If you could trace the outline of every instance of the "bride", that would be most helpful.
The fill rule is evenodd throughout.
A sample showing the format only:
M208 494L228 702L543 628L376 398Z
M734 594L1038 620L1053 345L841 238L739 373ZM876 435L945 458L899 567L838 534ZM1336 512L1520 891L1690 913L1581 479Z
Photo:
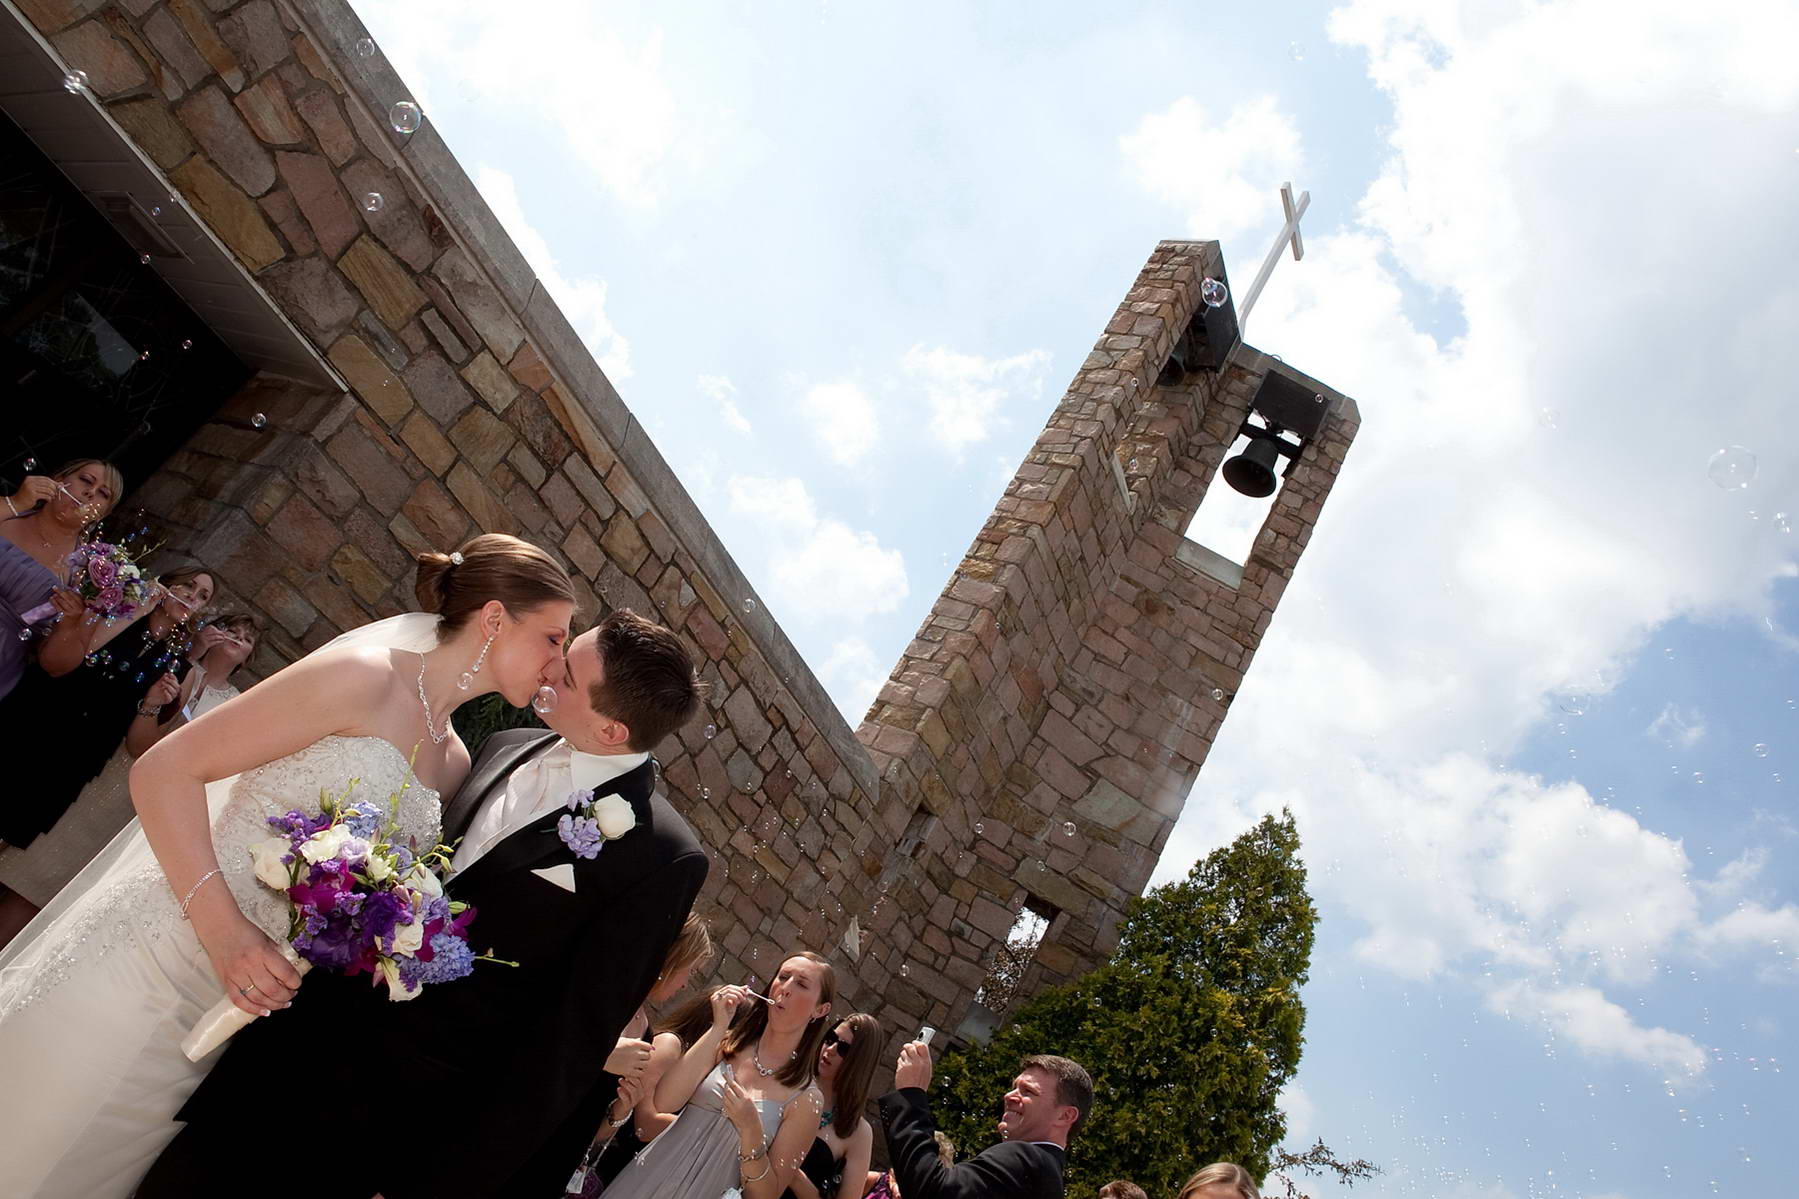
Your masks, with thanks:
M24 931L0 967L0 1197L126 1196L179 1126L172 1118L211 1063L189 1063L178 1042L223 993L251 1015L267 1016L289 1005L301 977L277 946L287 927L286 902L255 879L247 844L269 836L265 818L296 808L316 812L321 789L380 802L400 791L400 834L427 848L441 838L439 797L453 794L469 771L470 755L450 727L451 712L463 702L494 691L522 707L540 685L563 677L562 656L575 599L568 575L544 550L508 535L486 533L451 554L420 554L416 590L423 612L394 618L349 633L169 736L135 764L130 784L142 831L129 828ZM270 1093L311 1091L302 1060L329 1047L297 1047L295 1077L270 1080Z

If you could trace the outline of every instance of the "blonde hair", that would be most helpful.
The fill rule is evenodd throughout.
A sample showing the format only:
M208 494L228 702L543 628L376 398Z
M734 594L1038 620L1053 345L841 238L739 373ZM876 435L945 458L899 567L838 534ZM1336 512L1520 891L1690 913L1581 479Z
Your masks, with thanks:
M714 948L708 923L700 916L690 913L667 950L658 981L687 969L696 967L713 956Z
M1221 1183L1235 1187L1241 1199L1261 1199L1260 1191L1255 1181L1243 1167L1231 1162L1217 1162L1204 1167L1191 1176L1183 1186L1176 1199L1186 1199L1200 1188Z
M111 500L97 516L104 517L113 510L124 496L124 478L119 468L108 460L96 458L81 458L66 463L49 476L61 483L86 467L93 466L101 471L112 494Z

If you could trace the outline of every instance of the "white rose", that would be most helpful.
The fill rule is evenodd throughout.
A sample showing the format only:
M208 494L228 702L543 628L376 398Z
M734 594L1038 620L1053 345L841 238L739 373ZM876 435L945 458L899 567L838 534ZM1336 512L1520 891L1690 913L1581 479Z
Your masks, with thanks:
M371 853L364 867L364 872L372 882L381 882L392 876L394 872L390 859L386 855Z
M265 885L276 890L285 891L291 884L290 866L280 859L291 852L291 843L286 837L274 837L253 843L248 848L252 857L256 878Z
M419 989L408 991L401 980L398 965L390 960L384 959L378 963L378 969L387 985L388 997L393 1001L404 1001L418 997Z
M415 863L405 876L403 880L406 885L433 898L441 896L443 892L442 884L434 872L422 863Z
M411 925L401 925L396 927L389 953L412 955L422 946L424 921L416 915Z
M592 815L602 835L609 840L621 837L636 826L636 817L630 803L616 795L606 795L593 803Z
M302 844L300 852L307 861L315 864L319 862L340 856L345 843L353 839L349 830L345 825L337 824L314 834Z

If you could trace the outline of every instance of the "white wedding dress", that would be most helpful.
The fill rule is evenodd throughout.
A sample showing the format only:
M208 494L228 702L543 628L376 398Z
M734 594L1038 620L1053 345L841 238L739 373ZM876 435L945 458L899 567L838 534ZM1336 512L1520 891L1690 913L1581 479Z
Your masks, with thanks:
M127 1196L180 1127L173 1117L217 1057L190 1063L179 1046L184 1035L222 996L221 983L135 821L0 955L0 1199L103 1199ZM439 794L410 779L408 755L382 737L334 735L242 775L207 787L212 833L222 878L245 915L278 941L287 939L287 901L256 880L247 846L272 834L265 820L296 808L315 814L323 790L339 796L356 779L352 798L381 801L399 791L399 837L430 849L442 838ZM308 1067L332 1060L333 1046L295 1046L295 1072L244 1101L270 1104L272 1136L284 1127L279 1096L311 1094ZM389 636L382 644L409 647Z

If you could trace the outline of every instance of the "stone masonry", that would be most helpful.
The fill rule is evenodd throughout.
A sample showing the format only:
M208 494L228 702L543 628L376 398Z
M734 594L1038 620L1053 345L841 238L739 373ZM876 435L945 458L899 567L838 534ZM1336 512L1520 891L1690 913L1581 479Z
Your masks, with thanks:
M131 498L173 531L172 546L218 572L230 601L259 612L270 631L252 669L263 674L352 626L411 607L411 551L450 548L478 530L512 531L555 550L578 580L585 618L625 605L679 628L705 662L711 705L662 750L664 784L716 857L703 900L723 948L715 977L766 976L785 950L808 945L833 956L849 1001L879 1013L896 1040L922 1022L961 1028L992 955L1026 902L1055 915L1026 987L1067 978L1105 955L1124 904L1144 886L1314 524L1358 423L1353 403L1335 396L1336 414L1285 483L1237 583L1182 537L1265 371L1281 368L1244 346L1224 372L1157 389L1157 371L1193 311L1201 275L1218 271L1216 242L1158 246L860 728L852 733L429 123L397 134L384 116L407 92L342 0L13 0L68 65L88 73L96 100L344 379L341 395L259 375Z

